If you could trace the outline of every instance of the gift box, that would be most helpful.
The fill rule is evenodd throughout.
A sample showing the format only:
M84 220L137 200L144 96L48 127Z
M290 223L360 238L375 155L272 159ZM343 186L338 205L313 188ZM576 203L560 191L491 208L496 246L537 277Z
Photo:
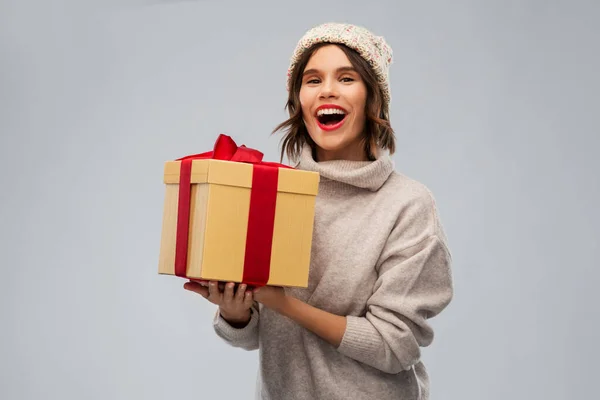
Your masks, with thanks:
M299 170L284 165L262 161L263 154L257 150L238 145L228 136L220 134L212 151L165 162L164 172L165 196L159 262L159 273L193 279L243 283L254 286L271 285L307 288L314 220L315 199L318 191L319 173Z

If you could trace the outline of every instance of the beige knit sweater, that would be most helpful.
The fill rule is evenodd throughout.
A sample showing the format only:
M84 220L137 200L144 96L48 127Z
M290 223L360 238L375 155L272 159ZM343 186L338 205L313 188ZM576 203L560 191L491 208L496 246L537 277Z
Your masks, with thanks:
M336 399L425 400L429 398L429 378L420 357L420 347L427 346L433 341L433 332L428 320L441 312L450 302L453 295L451 259L432 195L425 186L395 171L393 163L386 152L374 162L331 161L318 163L314 161L310 149L305 147L298 165L299 169L317 171L322 175L316 206L314 239L308 289L286 289L287 293L323 310L347 317L347 328L340 346L336 348L291 320L261 306L255 308L250 322L244 329L235 329L216 314L213 325L216 333L230 345L248 350L260 349L260 364L256 398L274 400Z

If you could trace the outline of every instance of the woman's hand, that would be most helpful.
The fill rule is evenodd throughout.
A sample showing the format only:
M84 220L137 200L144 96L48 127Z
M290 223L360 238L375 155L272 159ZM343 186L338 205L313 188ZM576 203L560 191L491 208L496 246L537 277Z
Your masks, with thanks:
M257 302L261 303L265 306L279 312L287 299L284 289L282 287L270 286L265 286L258 288L254 289L253 294L254 298Z
M252 290L247 290L247 285L241 283L234 293L235 282L226 283L222 292L219 287L219 282L213 281L208 282L204 281L192 281L184 283L184 289L198 293L212 303L219 306L219 311L222 317L228 322L233 325L244 324L250 320L250 309L254 302Z
M343 339L346 327L346 317L337 315L321 310L302 301L292 296L286 295L284 289L280 287L270 286L264 286L254 290L254 299L258 302L280 314L291 319L303 327L313 332L337 348Z

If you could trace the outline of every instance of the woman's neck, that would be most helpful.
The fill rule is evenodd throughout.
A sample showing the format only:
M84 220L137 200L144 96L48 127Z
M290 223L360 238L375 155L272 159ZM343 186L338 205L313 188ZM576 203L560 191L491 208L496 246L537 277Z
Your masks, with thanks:
M313 157L315 161L322 162L338 160L355 161L374 161L377 157L376 151L371 151L367 152L366 146L362 145L338 151L328 151L317 146L313 146Z

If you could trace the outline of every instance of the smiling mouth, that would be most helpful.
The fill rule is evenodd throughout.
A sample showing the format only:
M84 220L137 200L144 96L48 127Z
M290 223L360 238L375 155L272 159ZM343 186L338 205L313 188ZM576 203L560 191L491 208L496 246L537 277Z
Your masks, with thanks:
M341 109L337 108L327 108L323 109L320 109L317 113L316 119L320 127L326 130L336 129L341 126L347 115L345 111Z

